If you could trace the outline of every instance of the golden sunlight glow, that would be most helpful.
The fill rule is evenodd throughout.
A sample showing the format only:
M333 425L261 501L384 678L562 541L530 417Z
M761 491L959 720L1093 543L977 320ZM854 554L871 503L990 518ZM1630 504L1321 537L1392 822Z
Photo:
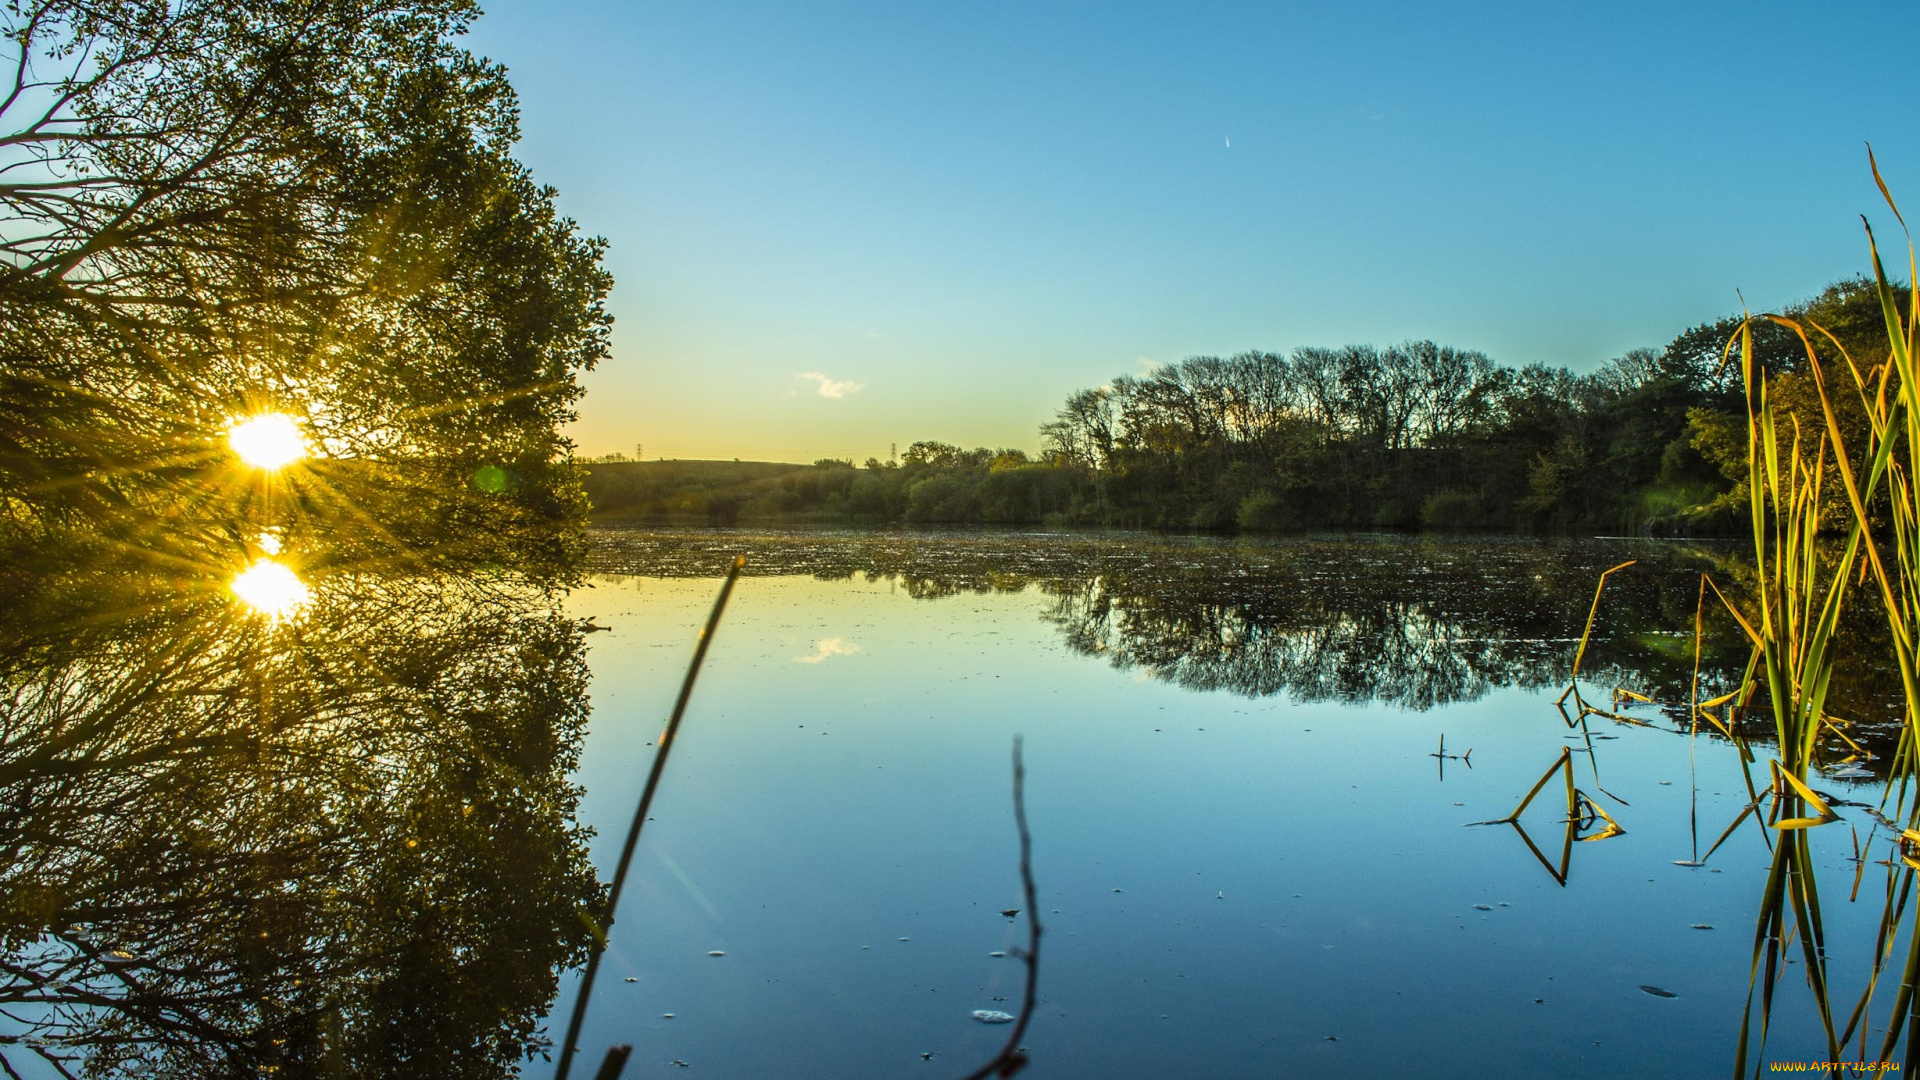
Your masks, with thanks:
M307 444L295 417L280 413L265 413L254 416L235 418L228 432L228 441L235 453L247 464L272 471L307 456Z
M261 558L235 577L230 586L235 595L256 611L275 619L291 615L310 599L310 590L291 569L270 559Z

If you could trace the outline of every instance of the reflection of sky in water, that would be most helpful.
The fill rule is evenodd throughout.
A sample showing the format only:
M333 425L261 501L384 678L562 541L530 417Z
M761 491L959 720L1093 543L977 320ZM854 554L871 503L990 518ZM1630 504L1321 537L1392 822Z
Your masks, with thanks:
M1689 856L1687 741L1669 733L1597 722L1600 782L1632 806L1605 803L1628 834L1574 847L1569 887L1559 888L1509 829L1461 826L1506 814L1568 741L1550 691L1489 687L1477 700L1423 711L1185 690L1075 651L1051 619L1059 599L1038 588L914 600L898 585L857 574L851 579L745 578L722 625L636 864L583 1043L591 1062L609 1042L633 1041L638 1068L681 1058L708 1076L949 1076L986 1059L1005 1032L970 1020L972 1009L1019 1007L1018 962L988 957L1024 935L997 910L1021 905L1008 786L1009 743L1025 734L1036 871L1047 921L1041 1007L1028 1037L1036 1076L1266 1076L1324 1067L1364 1075L1713 1075L1729 1068L1747 985L1754 912L1768 858L1751 823L1700 870L1672 865ZM592 638L594 717L579 777L606 873L716 581L627 577L574 593L571 608L614 628ZM1878 915L1876 867L1853 905L1848 824L1819 829L1836 986L1855 991L1863 965L1856 943ZM1739 810L1745 791L1729 747L1700 743L1701 850ZM1824 1058L1806 990L1787 969L1767 1058ZM1552 857L1560 851L1557 779L1527 814L1536 843ZM1451 752L1473 747L1473 769L1429 757L1442 731ZM1594 793L1592 767L1576 756L1578 784ZM1670 1001L1641 992L1644 983L1677 993Z

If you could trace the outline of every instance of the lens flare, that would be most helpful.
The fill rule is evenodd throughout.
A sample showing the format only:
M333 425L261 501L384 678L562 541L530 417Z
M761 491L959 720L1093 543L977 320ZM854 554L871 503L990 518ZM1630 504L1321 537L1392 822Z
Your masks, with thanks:
M236 418L228 430L228 442L233 451L247 464L266 470L278 469L299 460L307 455L307 446L299 425L294 417L279 413L266 413L253 416Z
M310 590L291 569L270 559L263 558L256 561L233 579L229 587L239 599L257 612L277 620L292 614L307 603L310 598Z

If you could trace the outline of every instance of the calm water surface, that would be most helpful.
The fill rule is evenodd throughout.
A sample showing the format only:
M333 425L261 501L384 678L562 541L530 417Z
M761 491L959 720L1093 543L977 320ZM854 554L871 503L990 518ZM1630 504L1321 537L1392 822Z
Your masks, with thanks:
M989 1057L1007 1031L971 1020L974 1009L1019 1010L1022 969L1008 953L1025 939L1016 850L1009 791L1009 746L1024 736L1034 859L1046 929L1039 1008L1027 1038L1035 1076L1280 1076L1324 1068L1357 1075L1713 1075L1728 1072L1747 994L1755 911L1770 856L1751 819L1700 868L1675 865L1705 852L1749 799L1738 755L1727 741L1684 736L1699 572L1733 575L1730 549L1621 541L1554 543L1371 538L1235 541L1004 534L598 533L595 577L568 605L612 631L591 637L593 719L578 777L604 877L651 759L652 745L729 556L748 557L642 844L583 1041L590 1061L610 1042L635 1043L634 1076L680 1060L703 1076L955 1076ZM1889 870L1870 863L1856 904L1852 841L1888 846L1864 808L1840 807L1844 822L1818 830L1835 985L1850 1005L1869 959L1842 943L1866 940ZM1595 702L1622 685L1664 702L1570 728L1556 706L1600 571L1639 558L1606 592L1583 686ZM1556 777L1515 828L1470 824L1506 816L1569 745L1577 784L1625 829L1623 836L1567 844L1563 782ZM1826 1057L1805 986L1785 980L1765 1059ZM1745 657L1711 622L1705 686L1718 693ZM1817 786L1845 800L1876 790L1836 775Z
M1706 855L1750 797L1735 745L1685 731L1700 572L1742 590L1736 550L1709 545L1345 536L1263 542L1088 534L595 532L592 583L563 601L504 576L315 567L306 612L278 624L240 609L219 579L86 571L13 579L0 629L0 1062L19 1077L547 1077L540 1030L562 1031L595 911L691 647L732 556L748 557L635 862L583 1040L586 1077L610 1043L634 1043L631 1076L810 1077L958 1077L988 1057L1009 1029L975 1022L975 1009L1019 1010L1025 934L1010 790L1009 749L1022 736L1045 947L1030 1047L1033 1077L1376 1075L1726 1075L1739 1034L1769 839L1752 819ZM1873 759L1817 776L1842 820L1811 831L1841 1022L1861 989L1891 870ZM1870 626L1853 627L1835 707L1869 750L1889 751L1891 710ZM1600 572L1634 558L1606 587L1582 679L1592 702L1623 686L1653 699L1573 726L1557 706ZM1764 1059L1825 1058L1809 992L1789 959ZM1569 749L1575 783L1626 831L1603 840L1597 815L1568 824L1564 781L1554 777L1514 827L1497 824ZM1746 659L1724 618L1707 618L1699 694L1723 693ZM1868 1025L1885 1023L1889 976Z

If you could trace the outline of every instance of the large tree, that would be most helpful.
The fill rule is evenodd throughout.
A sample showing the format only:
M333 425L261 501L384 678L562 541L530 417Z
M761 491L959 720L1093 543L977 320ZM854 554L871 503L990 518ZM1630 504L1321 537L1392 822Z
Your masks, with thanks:
M605 355L608 329L600 241L582 238L509 152L517 134L515 99L502 71L456 44L477 8L468 0L9 0L0 21L13 51L0 83L0 511L15 543L44 543L46 530L76 526L192 562L234 529L234 503L251 490L234 479L220 438L231 416L267 408L300 416L318 453L284 500L339 559L434 561L436 553L563 568L566 526L580 506L559 432L580 392L575 376Z
M10 1019L0 1060L105 1074L507 1076L533 1051L561 969L581 959L589 934L577 912L602 906L570 784L586 713L581 632L541 587L570 573L581 503L561 425L581 392L576 377L606 353L601 242L582 238L511 155L517 108L503 71L457 47L474 5L456 0L0 0L0 666L0 962L0 999ZM314 574L309 618L283 626L247 614L224 593L228 575L269 545ZM247 468L224 445L232 418L268 410L299 418L311 459L276 474ZM455 569L441 578L351 571Z

